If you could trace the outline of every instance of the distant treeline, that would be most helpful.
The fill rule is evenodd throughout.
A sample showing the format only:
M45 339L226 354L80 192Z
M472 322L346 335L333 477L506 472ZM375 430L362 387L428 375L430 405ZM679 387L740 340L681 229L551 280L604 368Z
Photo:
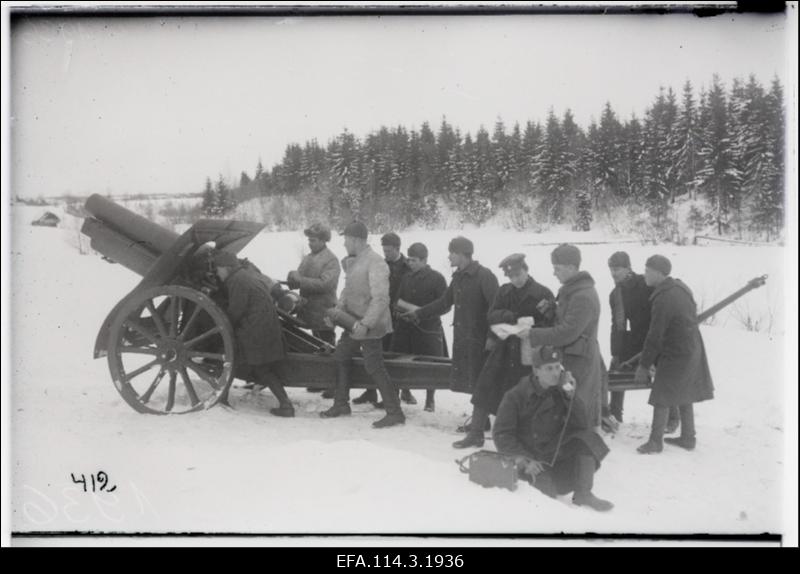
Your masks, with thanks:
M697 93L688 80L679 95L671 88L661 88L643 117L620 118L609 102L604 105L599 119L582 128L567 109L560 117L551 109L544 123L532 120L509 128L499 117L491 133L482 127L474 134L461 131L442 119L436 132L425 122L418 131L403 126L381 127L361 140L346 129L323 147L315 140L288 145L282 162L265 171L259 159L253 178L243 171L237 185L207 178L202 208L206 215L222 216L245 199L267 196L296 201L308 215L339 224L358 217L377 229L437 225L442 209L457 213L462 223L483 223L502 211L511 215L522 229L531 221L546 225L570 223L576 229L588 230L596 214L638 210L647 213L657 227L674 225L670 215L676 200L695 199L688 215L694 226L712 228L718 234L758 233L771 239L782 232L784 215L784 89L776 77L767 90L752 75L746 80L735 78L728 90L714 74L710 87Z

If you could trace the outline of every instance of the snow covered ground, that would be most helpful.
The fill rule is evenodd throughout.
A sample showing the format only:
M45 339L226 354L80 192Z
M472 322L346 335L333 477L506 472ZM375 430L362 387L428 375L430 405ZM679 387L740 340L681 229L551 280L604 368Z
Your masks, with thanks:
M524 483L514 492L479 487L460 474L453 460L466 454L451 447L456 427L469 411L468 396L439 391L436 414L423 412L421 405L406 408L407 425L379 431L369 426L381 414L368 406L354 407L354 417L324 421L316 414L330 403L299 388L289 391L299 410L296 419L278 419L267 412L276 403L268 392L257 396L237 390L233 410L218 407L201 413L168 417L139 415L120 398L111 382L105 360L92 360L93 337L109 309L139 281L137 275L92 255L78 254L69 224L60 229L30 227L34 208L15 207L13 236L12 411L13 531L201 531L281 533L374 533L683 532L754 533L782 531L784 411L783 344L784 329L783 286L784 250L777 247L595 245L582 247L586 269L595 277L604 302L612 286L605 261L614 249L627 249L638 271L647 256L658 251L673 259L673 274L689 283L701 304L707 307L758 274L770 274L767 286L747 295L738 306L702 328L716 386L716 400L697 405L698 448L692 453L667 446L662 455L643 457L634 450L647 436L651 412L645 391L633 391L626 398L626 421L618 434L605 437L612 450L596 477L595 493L616 503L615 511L603 515L571 505L569 496L552 501ZM536 279L557 290L548 256L553 247L528 244L588 237L557 234L539 235L486 229L461 232L475 241L477 259L494 270L505 254L525 252ZM301 232L263 234L242 252L268 273L282 279L305 251ZM402 233L404 247L419 239L431 250L430 264L449 278L446 244L456 231ZM116 489L111 493L87 493L70 477L106 471ZM748 315L770 331L754 332L743 328ZM337 255L345 255L340 237L330 243ZM607 358L607 329L602 327L601 345ZM608 307L604 305L601 325L609 325Z

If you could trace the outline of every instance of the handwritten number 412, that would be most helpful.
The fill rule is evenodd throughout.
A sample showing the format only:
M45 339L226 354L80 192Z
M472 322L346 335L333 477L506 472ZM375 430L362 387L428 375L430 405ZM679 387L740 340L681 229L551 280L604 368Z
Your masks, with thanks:
M96 474L90 474L89 476L91 480L91 491L95 492L99 491L112 492L118 488L114 485L109 488L109 481L108 476L104 471L100 471ZM73 483L83 485L83 491L88 493L90 487L86 477L84 474L80 474L80 479L76 478L73 472L71 476Z

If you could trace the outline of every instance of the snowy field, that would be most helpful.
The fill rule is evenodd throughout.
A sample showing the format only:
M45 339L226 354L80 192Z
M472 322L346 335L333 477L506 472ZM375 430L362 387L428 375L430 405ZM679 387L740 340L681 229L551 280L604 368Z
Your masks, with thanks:
M783 399L783 249L778 247L687 246L626 244L582 246L585 268L596 278L603 305L600 343L608 361L608 295L612 284L605 261L613 250L627 249L638 272L649 255L658 252L672 258L674 275L691 285L701 306L707 307L758 275L769 274L768 283L702 329L716 386L716 399L696 406L698 448L691 453L667 445L662 455L645 457L634 450L647 437L651 412L645 391L633 391L626 398L625 424L615 436L605 436L611 451L596 477L595 493L616 503L607 515L572 506L569 496L552 501L522 482L515 492L479 487L460 474L453 460L466 454L451 447L457 426L470 411L469 397L444 391L437 393L437 413L422 412L422 404L406 408L406 426L374 431L369 424L382 414L368 406L355 406L353 417L323 421L317 414L330 403L301 389L289 389L299 415L289 420L272 417L267 410L276 403L268 392L256 396L237 389L233 410L220 407L187 416L160 417L136 414L116 393L104 359L92 360L93 340L105 315L139 280L133 273L76 249L69 224L60 229L30 227L38 210L15 206L13 238L12 411L13 531L233 532L290 533L518 533L541 532L750 533L781 532L784 424ZM557 291L548 256L553 247L528 244L598 238L599 234L531 234L484 229L463 231L411 232L402 234L404 249L413 241L423 241L430 247L430 264L449 278L446 243L459 232L476 242L476 259L496 272L500 259L513 252L525 252L535 278ZM242 252L268 274L283 279L305 253L305 238L301 232L262 234ZM70 476L105 471L116 489L113 493L86 493ZM335 237L330 245L339 256L345 255L341 238ZM759 323L760 332L746 330L747 317ZM373 248L380 250L379 237L370 237Z

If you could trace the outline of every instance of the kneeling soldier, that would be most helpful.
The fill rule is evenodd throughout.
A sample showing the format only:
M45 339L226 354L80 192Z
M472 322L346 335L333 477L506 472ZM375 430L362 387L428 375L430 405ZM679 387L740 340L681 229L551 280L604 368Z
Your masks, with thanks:
M597 498L592 492L594 474L609 450L600 436L593 431L583 402L574 393L574 379L562 368L560 350L549 346L533 348L533 374L525 377L505 395L498 410L493 432L495 445L499 453L515 457L523 477L544 493L552 497L573 492L573 503L600 511L607 511L614 507L611 502Z

